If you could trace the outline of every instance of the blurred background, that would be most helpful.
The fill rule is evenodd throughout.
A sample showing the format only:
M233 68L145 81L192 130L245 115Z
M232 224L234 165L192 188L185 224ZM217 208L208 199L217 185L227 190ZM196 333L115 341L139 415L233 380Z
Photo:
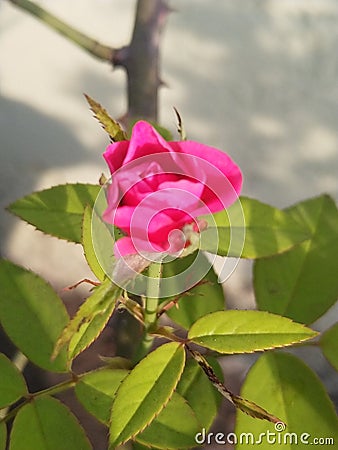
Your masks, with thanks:
M188 137L227 151L243 170L245 180L243 194L280 207L285 207L303 199L326 192L338 200L338 82L338 0L173 0L169 3L175 10L169 17L164 33L162 45L162 77L167 86L162 88L160 94L160 123L175 133L176 128L173 105L179 110L183 118ZM107 171L101 155L108 142L105 134L92 116L83 97L84 91L105 106L113 117L118 118L126 112L126 76L121 69L113 70L109 64L98 61L35 19L5 0L0 0L0 234L0 254L37 272L59 290L89 275L80 248L43 235L4 211L4 207L16 199L33 191L68 182L97 182L101 173ZM133 26L136 0L41 0L39 4L80 30L105 44L117 47L129 44ZM233 307L253 307L253 299L250 287L250 263L244 260L227 284L229 304ZM229 376L243 367L243 360L231 357L227 366ZM322 360L320 367L328 385L333 385L328 368ZM331 312L325 319L331 324L338 313Z

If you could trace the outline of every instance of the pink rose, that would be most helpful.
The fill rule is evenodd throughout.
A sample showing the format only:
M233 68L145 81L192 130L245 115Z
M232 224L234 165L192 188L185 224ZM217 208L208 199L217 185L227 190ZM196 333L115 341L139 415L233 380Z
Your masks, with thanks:
M213 213L225 209L235 201L240 193L242 182L242 175L239 168L228 155L215 148L191 141L166 142L148 122L140 121L135 124L130 141L123 141L110 144L103 155L112 174L111 183L108 188L107 195L108 206L103 215L104 220L120 228L126 235L115 243L115 253L117 257L143 252L165 252L171 254L179 252L189 244L184 234L185 226L192 224L195 231L200 231L206 223L197 219L201 215Z

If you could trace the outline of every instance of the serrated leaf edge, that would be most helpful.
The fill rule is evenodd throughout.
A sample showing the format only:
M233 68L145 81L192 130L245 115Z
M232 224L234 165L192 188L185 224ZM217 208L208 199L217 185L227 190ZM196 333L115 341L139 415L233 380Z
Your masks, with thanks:
M195 413L195 412L189 403L186 398L183 397L180 393L176 392L176 390L177 384L171 396L164 406L160 412L156 414L154 418L143 430L139 432L132 438L131 437L132 440L137 442L148 447L149 448L155 448L161 450L177 450L170 447L159 447L154 445L149 447L148 445L144 443L137 440L137 436L143 431L150 425L151 425L153 421L157 418L167 405L175 392L182 398L184 402L190 409L192 414L195 418L197 423L199 424L200 428L202 428L202 426L199 421ZM189 447L184 447L187 448Z
M160 410L156 413L150 421L146 424L137 432L122 442L117 445L123 445L130 440L135 440L135 437L151 424L153 421L160 413L168 403L172 396L180 380L183 373L186 361L186 356L184 359L184 364L183 364L178 376L175 384L169 397L166 402L162 405ZM123 380L122 380L121 384L115 395L117 395L118 392L120 388L123 383L128 377L128 376ZM110 445L109 443L109 450L113 450ZM142 359L135 367L143 361ZM183 344L181 344L181 347L183 347ZM178 345L177 350L179 347Z
M68 345L67 354L70 361L77 357L81 352L88 348L102 331L105 325L103 327L93 339L78 353L72 356L69 349L70 340L71 341L75 333L77 333L83 324L88 322L82 320L74 330L73 334L70 338L63 342L62 338L66 331L73 328L75 320L78 316L81 308L91 296L89 296L83 304L79 308L74 316L63 329L55 345L51 358L52 360L56 358L59 353L64 346ZM120 289L117 289L115 301L111 303L113 304L107 306L102 313L101 311L94 315L94 317L100 314L104 314L110 306L114 309L117 301L120 294ZM108 322L110 315L105 323L106 324ZM102 286L101 283L98 287ZM107 292L104 297L109 293ZM112 289L113 284L110 288ZM92 322L90 320L89 324Z
M105 273L103 269L101 268L102 270L103 278L102 276L98 277L98 274L94 273L94 271L91 265L87 256L87 250L84 244L85 223L85 218L86 214L90 212L90 213L92 217L93 209L90 204L87 204L84 209L84 212L82 217L81 232L81 244L83 248L83 252L87 263L90 269L95 277L102 282L103 282L105 277ZM96 255L95 249L93 245L92 249L98 264L99 265L101 266ZM90 225L92 228L92 223Z
M104 312L101 312L95 315L96 318L99 315L104 315L102 314L106 313L109 308L112 308L111 312L107 317L102 327L92 339L91 341L86 344L86 346L81 347L80 351L77 350L76 353L74 350L76 350L81 339L78 342L75 347L75 349L71 352L68 347L68 349L67 354L70 360L72 360L76 358L79 354L86 350L89 346L93 344L93 343L103 331L107 324L110 318L114 311L116 300L115 300L114 304L111 304L110 306L106 308ZM88 323L88 328L91 323L92 322ZM69 341L69 345L72 339L72 338Z
M276 316L282 318L290 323L296 324L303 329L310 330L312 334L298 340L292 341L286 344L279 344L272 346L265 347L260 349L256 349L248 351L234 352L221 352L212 348L208 347L194 339L189 337L189 329L188 333L188 337L189 341L199 345L205 348L209 348L214 351L220 354L251 354L256 352L260 352L287 347L298 344L303 342L314 338L320 335L320 332L311 329L305 324L297 322L287 317L265 311L253 310L251 311L258 311L256 312L264 313L269 316ZM213 314L217 314L224 311L215 311L217 312L212 312L200 318L192 325L190 329L200 320L209 315ZM256 333L246 333L247 335L252 335ZM206 337L210 337L212 335L203 335ZM234 333L228 336L233 336L236 334ZM265 334L263 333L257 333L258 334ZM270 333L264 333L267 334L272 334ZM227 336L225 335L219 335L222 336ZM242 311L247 311L246 309ZM289 334L285 333L283 334ZM290 334L294 333L289 333Z
M42 192L51 190L54 188L66 186L96 186L100 187L99 185L88 183L66 183L64 184L60 184L52 186L48 188L31 192L31 193L19 198L11 203L5 207L5 210L12 214L19 219L33 227L35 231L38 231L44 235L53 237L59 240L69 242L67 243L81 244L81 241L76 241L66 238L55 235L44 231L37 228L35 224L28 220L23 218L17 213L11 209L12 205L21 200L23 200L34 195L40 194ZM78 216L83 216L83 214L75 213L68 213L69 215Z
M122 128L120 124L111 117L106 109L98 102L89 96L88 94L84 93L87 102L95 118L100 124L105 132L109 135L111 139L115 142L127 140L127 137L125 132ZM113 135L108 131L109 129L107 125L99 118L98 112L101 112L114 127L118 128L118 131Z

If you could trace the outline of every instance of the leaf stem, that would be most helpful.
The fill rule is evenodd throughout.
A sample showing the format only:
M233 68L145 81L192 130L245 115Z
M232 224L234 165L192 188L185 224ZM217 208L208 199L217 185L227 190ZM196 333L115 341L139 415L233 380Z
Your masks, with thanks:
M159 298L160 290L160 286L162 271L162 264L155 262L149 266L148 273L148 279L147 294L145 308L145 312L144 321L147 329L148 328L155 324L157 320L157 313Z
M116 51L114 48L101 44L83 33L67 24L38 5L28 0L8 0L13 4L38 18L47 25L95 57L104 61L113 62Z
M144 323L145 327L141 343L136 352L133 360L134 364L141 360L149 351L154 339L150 334L155 327L158 318L157 314L158 308L162 270L162 264L155 262L148 267L148 279L147 294L145 299L144 318Z

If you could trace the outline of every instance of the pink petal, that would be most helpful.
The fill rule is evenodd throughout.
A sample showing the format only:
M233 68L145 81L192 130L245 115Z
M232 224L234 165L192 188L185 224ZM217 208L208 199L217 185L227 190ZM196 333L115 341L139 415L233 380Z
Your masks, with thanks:
M126 156L128 149L129 145L129 141L121 141L109 145L106 150L103 154L103 156L106 161L111 173L114 173L117 169L121 167Z
M133 126L132 134L129 146L128 152L124 161L124 165L125 164L138 158L152 154L162 152L171 152L171 147L162 137L148 122L143 121L139 121Z
M192 141L182 141L173 143L178 151L188 154L196 156L208 162L213 166L217 168L221 173L227 177L237 193L238 194L240 193L242 185L242 174L239 168L230 157L230 156L216 148L208 146ZM204 168L208 168L207 164ZM199 165L197 161L197 168ZM207 172L211 172L208 169Z
M135 247L134 246L132 239L129 237L122 237L115 242L114 247L114 254L117 259L124 256L138 253Z

